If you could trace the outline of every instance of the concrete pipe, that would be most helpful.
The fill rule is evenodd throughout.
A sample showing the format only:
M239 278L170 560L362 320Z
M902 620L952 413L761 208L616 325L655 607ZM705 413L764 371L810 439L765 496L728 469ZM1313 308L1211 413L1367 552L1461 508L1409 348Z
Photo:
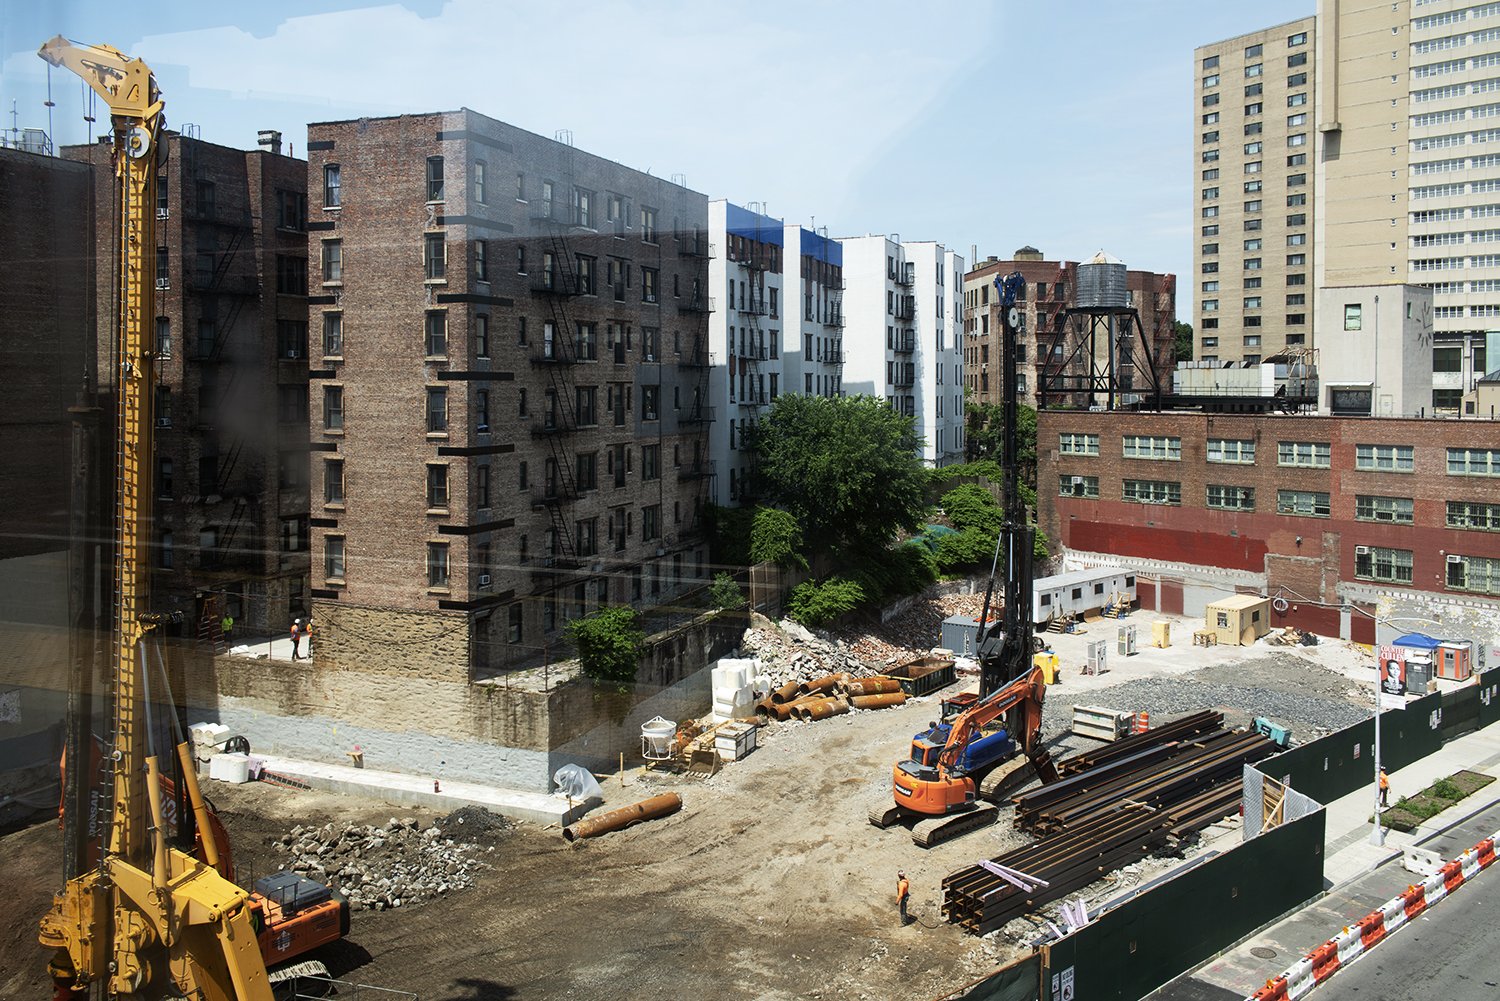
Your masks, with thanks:
M898 691L876 694L851 696L849 700L852 708L864 710L889 708L903 705L907 699L906 694Z
M871 696L897 692L901 691L900 683L898 679L880 676L863 679L857 679L846 683L843 687L845 694L852 697L865 696Z
M682 807L680 796L675 793L667 793L573 824L563 829L563 837L570 842L583 838L592 837L631 826L636 823L670 815Z
M837 698L826 698L809 701L799 704L799 714L804 721L817 721L846 713L850 710L848 704Z
M789 683L773 691L770 695L771 702L775 704L785 704L796 700L802 692L801 686L796 682Z
M800 686L801 692L805 695L815 695L833 692L839 686L851 680L851 676L846 673L828 675L803 682Z

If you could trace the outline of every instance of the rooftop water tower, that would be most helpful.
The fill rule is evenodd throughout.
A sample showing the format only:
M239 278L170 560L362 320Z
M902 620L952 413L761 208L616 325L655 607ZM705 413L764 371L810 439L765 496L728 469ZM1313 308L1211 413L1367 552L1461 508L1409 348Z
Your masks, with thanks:
M1076 305L1067 309L1068 334L1058 351L1057 346L1038 345L1044 353L1037 389L1039 407L1046 408L1048 400L1110 411L1121 405L1133 405L1149 394L1153 407L1160 409L1160 378L1138 310L1132 304L1126 264L1102 251L1077 267Z

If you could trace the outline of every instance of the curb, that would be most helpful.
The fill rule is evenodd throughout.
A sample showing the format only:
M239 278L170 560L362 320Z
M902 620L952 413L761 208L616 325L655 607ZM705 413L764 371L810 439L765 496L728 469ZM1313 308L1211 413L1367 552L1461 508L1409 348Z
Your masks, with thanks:
M1496 859L1496 843L1499 831L1442 867L1437 873L1420 884L1414 885L1310 952L1251 996L1245 1001L1294 1001L1356 959L1494 863Z

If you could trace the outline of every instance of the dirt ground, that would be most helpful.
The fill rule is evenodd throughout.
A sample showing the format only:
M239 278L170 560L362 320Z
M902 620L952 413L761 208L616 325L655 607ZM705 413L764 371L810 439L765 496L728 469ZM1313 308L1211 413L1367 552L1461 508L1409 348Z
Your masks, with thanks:
M868 807L889 797L891 764L905 753L912 733L938 714L936 699L928 697L892 710L851 714L818 723L771 724L758 751L707 780L633 771L603 781L609 807L623 805L671 788L681 793L685 808L672 817L569 846L557 830L526 823L498 835L485 858L494 869L472 889L412 907L355 913L350 940L319 957L341 978L415 992L424 1000L707 997L907 999L939 997L982 975L1018 948L1003 937L977 940L940 920L940 881L948 872L1022 843L1004 810L997 825L924 852L900 828L878 831L866 822ZM1047 712L1046 734L1062 731L1072 701L1108 704L1107 688L1151 676L1248 680L1234 664L1253 661L1255 683L1283 691L1314 690L1358 704L1359 686L1347 681L1340 649L1284 651L1260 646L1250 652L1175 664L1130 657L1103 677L1083 678L1070 652ZM45 958L35 944L36 920L61 882L57 824L44 823L0 837L0 877L9 892L0 914L0 997L46 997ZM237 862L269 872L278 862L268 842L300 823L382 823L394 816L433 817L379 802L254 784L230 788L214 782L210 793L234 840ZM895 871L903 866L911 879L917 923L900 928L894 904ZM1055 753L1092 742L1060 738Z

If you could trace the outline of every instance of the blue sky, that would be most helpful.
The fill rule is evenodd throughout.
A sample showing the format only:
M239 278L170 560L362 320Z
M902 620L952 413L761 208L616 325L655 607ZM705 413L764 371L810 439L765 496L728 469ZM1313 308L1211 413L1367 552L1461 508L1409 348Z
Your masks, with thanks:
M1006 2L758 2L575 0L565 5L469 0L414 0L377 6L340 0L120 3L0 0L0 100L7 128L14 99L20 126L47 126L47 66L33 53L51 35L113 45L150 63L167 98L170 124L195 123L205 140L250 148L258 128L278 128L301 154L307 121L468 107L544 135L571 128L577 146L664 177L684 173L690 186L714 197L763 202L770 213L843 236L878 231L1003 257L1029 243L1053 258L1079 259L1104 248L1133 267L1179 274L1178 316L1191 316L1193 47L1308 15L1315 0L1177 0ZM61 143L87 140L80 82L66 71L52 71L52 130Z

